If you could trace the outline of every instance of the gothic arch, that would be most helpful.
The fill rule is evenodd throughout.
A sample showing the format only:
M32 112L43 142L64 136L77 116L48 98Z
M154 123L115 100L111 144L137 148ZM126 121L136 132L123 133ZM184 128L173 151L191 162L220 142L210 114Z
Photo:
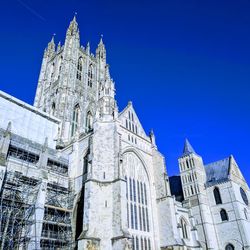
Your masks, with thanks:
M225 209L222 208L220 211L221 220L224 221L228 221L229 219L228 214Z
M80 116L81 112L79 111L81 111L79 103L78 103L73 106L73 110L71 122L71 136L74 136L77 130L79 129L80 125Z
M222 204L222 201L219 188L217 187L215 187L213 191L215 202L217 204Z
M180 216L179 220L179 224L181 228L182 232L182 236L184 239L188 239L189 237L189 226L190 226L188 221L184 216Z
M134 148L130 147L126 147L122 152L122 157L127 153L131 152L135 154L139 159L141 161L146 173L147 177L149 181L150 186L152 182L150 175L149 174L149 173L147 165L140 152Z
M145 242L145 233L147 233L149 237L148 238L152 239L154 234L154 217L152 212L153 210L153 202L151 198L152 193L151 192L152 180L151 182L146 164L141 154L135 149L131 147L126 147L122 152L122 177L125 178L126 184L127 215L127 223L129 232L132 234L136 231L136 235L142 244L146 243Z

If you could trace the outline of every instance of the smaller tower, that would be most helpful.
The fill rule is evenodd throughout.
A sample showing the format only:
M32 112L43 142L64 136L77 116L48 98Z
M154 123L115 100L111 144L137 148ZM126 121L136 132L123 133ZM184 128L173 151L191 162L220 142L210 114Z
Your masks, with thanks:
M206 176L202 158L195 151L187 139L185 141L183 152L180 158L178 159L180 172L184 197L185 199L189 199L190 197L195 196L200 193L204 191L204 185L206 181Z
M53 35L51 40L48 44L46 52L47 52L47 56L50 57L52 57L53 56L55 52L55 48L54 35Z
M105 79L106 75L107 68L106 59L106 51L105 46L103 42L102 35L101 38L97 48L96 51L97 66L99 75L98 76L99 82L101 82Z
M199 238L202 243L203 249L219 249L217 243L214 239L216 239L216 235L215 230L213 226L213 222L211 212L207 200L207 196L205 188L206 179L206 175L205 168L203 162L202 157L197 154L187 139L186 138L184 146L183 153L179 159L178 159L181 178L185 202L184 201L185 206L190 208L193 215L197 222L197 226L199 234Z
M106 63L106 52L105 45L104 45L102 37L104 36L101 35L100 41L96 50L96 58L101 62Z
M110 77L108 65L106 65L105 70L104 79L101 83L99 95L99 99L98 103L99 107L97 114L97 119L100 118L103 120L112 120L118 117L118 112L116 102L114 96L115 96L115 92L114 83L112 79Z

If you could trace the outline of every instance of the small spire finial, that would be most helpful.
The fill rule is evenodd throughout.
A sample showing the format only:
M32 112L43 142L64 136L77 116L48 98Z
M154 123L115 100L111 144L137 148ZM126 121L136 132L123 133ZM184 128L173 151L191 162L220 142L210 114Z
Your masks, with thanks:
M103 45L103 34L100 35L100 40L99 45Z
M74 16L73 21L76 22L76 20L77 12L74 12Z

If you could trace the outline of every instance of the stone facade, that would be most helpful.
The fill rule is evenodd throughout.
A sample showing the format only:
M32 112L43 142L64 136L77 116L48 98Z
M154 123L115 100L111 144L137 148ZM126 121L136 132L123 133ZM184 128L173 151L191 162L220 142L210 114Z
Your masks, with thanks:
M248 186L236 162L232 156L222 160L205 165L202 159L193 149L187 140L184 147L183 155L179 159L179 163L184 197L183 206L189 208L193 215L198 232L199 239L204 249L250 249L250 226L249 213L250 211L248 198L250 194Z
M212 182L207 182L207 174L201 158L187 148L184 155L179 159L182 182L179 186L184 192L184 200L179 199L170 188L170 180L167 174L164 156L158 151L153 131L146 134L131 101L123 111L119 112L116 102L114 82L110 76L104 43L101 39L94 55L90 52L89 43L85 48L81 45L78 25L75 16L68 28L64 45L59 44L56 48L53 37L45 50L34 103L34 107L24 103L0 91L0 108L2 116L0 118L0 197L1 230L0 243L1 249L19 248L28 249L89 249L110 250L133 249L137 250L198 249L224 249L230 242L237 250L242 241L245 246L249 245L249 217L249 207L243 204L239 188L243 188L249 197L249 190L235 162L231 159L232 179L218 183L223 201L223 208L228 211L229 221L219 224L219 206L214 204ZM194 183L185 181L186 175L192 175L194 170L199 178ZM195 168L184 168L187 159L193 159ZM197 187L195 195L188 194L186 190L190 190ZM225 232L232 228L232 235Z

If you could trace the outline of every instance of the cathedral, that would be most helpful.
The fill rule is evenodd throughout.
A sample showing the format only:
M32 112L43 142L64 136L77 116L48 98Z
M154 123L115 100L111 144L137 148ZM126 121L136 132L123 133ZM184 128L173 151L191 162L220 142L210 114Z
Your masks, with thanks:
M106 50L102 37L94 54L90 51L90 45L81 46L78 23L75 16L67 29L64 44L55 45L54 38L49 42L44 52L35 98L33 106L0 91L0 250L18 249L37 250L77 249L82 250L209 250L250 250L250 193L249 188L233 156L207 164L203 163L202 157L195 151L187 139L184 143L184 149L178 160L180 175L169 177L166 170L165 157L158 151L153 131L146 134L131 101L123 110L119 111L115 97L115 86L106 61Z

